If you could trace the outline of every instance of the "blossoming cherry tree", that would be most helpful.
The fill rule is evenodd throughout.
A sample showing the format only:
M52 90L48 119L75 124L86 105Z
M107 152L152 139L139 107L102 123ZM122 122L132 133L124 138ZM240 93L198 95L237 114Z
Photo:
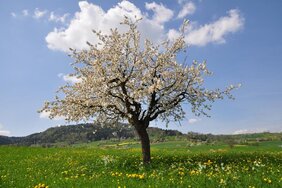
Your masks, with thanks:
M187 24L186 21L180 29L182 34L173 41L165 41L159 45L155 45L148 40L141 41L138 29L138 21L131 21L127 16L121 24L125 24L128 28L127 32L121 33L116 29L112 29L109 35L94 31L101 43L94 45L88 43L89 49L78 51L73 49L71 56L75 61L72 65L75 71L71 76L77 77L80 81L74 84L68 84L60 88L61 95L56 97L54 101L45 103L44 107L39 112L50 112L50 118L61 116L65 117L67 121L95 120L103 122L109 122L126 121L133 126L140 138L142 147L143 163L149 163L151 159L150 154L150 142L147 130L152 120L159 119L167 123L171 120L178 121L183 120L185 113L182 106L183 102L190 104L193 113L197 115L203 114L207 116L206 111L210 109L212 103L217 99L221 99L225 96L232 98L230 91L235 87L231 85L223 91L218 89L212 90L207 90L203 85L203 76L212 74L206 67L206 62L200 63L195 61L190 65L177 62L177 55L185 51L187 46L184 39L185 28Z

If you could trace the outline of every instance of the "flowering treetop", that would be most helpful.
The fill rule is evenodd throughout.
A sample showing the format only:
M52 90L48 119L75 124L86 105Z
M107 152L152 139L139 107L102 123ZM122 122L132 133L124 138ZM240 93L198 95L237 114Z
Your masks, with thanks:
M140 34L137 27L138 21L132 21L126 17L122 23L128 26L128 31L124 33L120 33L117 29L112 29L109 35L102 34L101 32L93 31L102 42L95 45L88 43L89 49L80 51L72 50L72 56L76 61L72 64L75 71L72 75L80 79L80 82L63 86L59 91L64 95L61 97L56 97L54 101L50 102L46 102L41 112L46 111L50 113L50 119L59 116L64 116L66 120L73 121L96 119L100 121L113 121L126 120L134 126L138 124L142 124L147 128L151 120L158 119L168 122L172 119L178 121L184 118L185 113L181 104L185 102L189 103L192 108L192 112L198 115L202 114L207 115L205 111L210 109L211 102L213 102L217 99L221 99L225 96L232 98L230 91L236 87L231 85L225 90L208 90L203 85L203 76L212 74L207 68L205 62L199 63L195 61L190 65L177 63L177 54L183 52L187 47L184 40L184 31L188 22L185 21L180 30L183 34L173 41L165 41L159 45L155 45L148 40L141 44L140 38Z

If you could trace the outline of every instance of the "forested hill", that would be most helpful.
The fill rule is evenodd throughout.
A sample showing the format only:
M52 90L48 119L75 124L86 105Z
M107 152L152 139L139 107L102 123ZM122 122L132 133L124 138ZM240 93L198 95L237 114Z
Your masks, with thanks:
M0 136L0 145L23 145L27 146L40 145L44 146L61 145L69 145L79 143L86 143L99 140L120 139L138 138L134 130L130 125L120 123L114 126L113 125L103 126L96 124L84 124L61 126L54 127L50 128L45 131L38 133L32 134L28 136L24 137L12 137ZM254 142L269 141L278 140L282 140L282 133L269 133L269 132L249 134L231 135L223 135L203 134L192 132L188 132L186 135L176 130L164 130L159 128L149 127L148 130L149 135L152 142L159 142L168 140L173 139L177 139L186 140L191 142L212 143L218 142L225 143L232 145L241 143Z
M14 144L17 145L40 145L45 144L64 143L69 144L90 142L100 140L117 139L121 139L136 138L137 136L135 133L134 129L130 126L126 124L118 124L114 126L103 126L92 124L80 124L76 125L59 126L50 128L43 132L32 134L28 136L24 137L10 137L0 136L0 145ZM174 130L165 130L158 128L149 127L148 130L150 137L173 136L182 135L182 133L178 131Z

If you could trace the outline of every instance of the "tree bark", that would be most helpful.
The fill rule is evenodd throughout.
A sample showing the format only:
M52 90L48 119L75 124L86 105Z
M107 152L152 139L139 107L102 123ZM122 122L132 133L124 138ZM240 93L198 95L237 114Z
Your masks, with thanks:
M149 136L148 134L145 126L137 126L139 127L135 127L138 135L140 139L142 148L143 162L145 164L146 164L150 163L151 159L150 152L150 143Z

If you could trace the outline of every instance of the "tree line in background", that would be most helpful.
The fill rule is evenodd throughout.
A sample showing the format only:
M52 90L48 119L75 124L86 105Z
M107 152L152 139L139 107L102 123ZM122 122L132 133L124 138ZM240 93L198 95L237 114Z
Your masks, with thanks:
M106 125L102 126L97 124L84 124L54 127L50 128L45 131L40 133L36 133L25 137L8 137L0 136L0 145L14 145L37 146L66 146L79 143L87 143L95 141L104 140L117 140L134 139L138 140L138 136L135 131L133 127L127 124L120 123L115 125ZM228 144L231 148L236 144L251 144L256 145L257 142L265 141L282 140L282 133L268 133L268 132L252 134L230 135L224 135L202 134L193 132L189 132L186 134L180 132L176 130L166 130L153 127L148 128L148 133L151 138L151 143L160 142L180 140L185 140L192 145L195 144L208 144L223 143Z

